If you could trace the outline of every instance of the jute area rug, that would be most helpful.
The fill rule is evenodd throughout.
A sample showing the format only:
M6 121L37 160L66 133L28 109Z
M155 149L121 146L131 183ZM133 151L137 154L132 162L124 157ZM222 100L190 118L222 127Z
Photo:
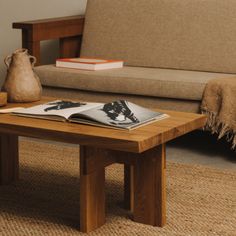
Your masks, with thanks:
M79 230L79 149L74 146L59 145L26 140L22 140L20 144L20 171L21 177L19 183L0 187L0 236L44 236L48 235L65 236L84 235ZM122 208L123 186L123 170L121 165L114 165L108 168L106 175L106 191L107 223L102 227L88 235L146 235L172 235L236 235L236 173L199 166L194 166L172 163L167 163L167 225L163 228L149 226L132 222L129 218L129 212Z

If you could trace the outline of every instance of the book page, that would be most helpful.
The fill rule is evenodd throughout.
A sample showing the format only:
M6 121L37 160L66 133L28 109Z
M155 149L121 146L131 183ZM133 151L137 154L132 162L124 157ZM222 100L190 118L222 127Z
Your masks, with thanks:
M88 119L90 124L93 121L99 123L109 126L120 128L130 129L137 126L141 125L155 119L156 120L165 118L167 115L162 113L153 111L151 110L132 103L124 100L117 101L101 105L97 107L81 112L78 116L74 115L69 119L72 121L79 121L80 117L84 121Z
M70 59L70 61L84 63L90 63L94 64L99 63L106 63L107 61L108 60L100 59L85 58L74 58Z
M76 102L64 100L56 100L45 104L34 106L33 107L20 109L14 112L14 114L22 114L26 116L28 115L33 116L47 116L45 117L52 116L58 116L67 119L73 114L79 113L88 109L94 108L101 105L101 103L92 103Z
M14 108L0 109L0 114L5 114L14 112L18 110L25 109L22 107L14 107Z

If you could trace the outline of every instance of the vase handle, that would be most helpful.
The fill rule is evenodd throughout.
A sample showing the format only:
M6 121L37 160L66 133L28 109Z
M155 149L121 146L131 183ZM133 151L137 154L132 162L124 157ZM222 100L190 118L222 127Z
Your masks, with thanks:
M31 62L32 67L34 67L34 66L37 61L36 57L29 55L29 59Z
M4 60L5 66L6 64L7 69L9 69L11 61L12 61L12 55L8 55Z

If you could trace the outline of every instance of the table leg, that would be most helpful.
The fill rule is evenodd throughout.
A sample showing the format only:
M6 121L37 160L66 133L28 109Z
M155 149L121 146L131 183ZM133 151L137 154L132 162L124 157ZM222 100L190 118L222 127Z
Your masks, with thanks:
M19 179L19 168L18 147L18 136L7 134L0 134L0 183L1 185L6 184L8 184Z
M94 149L91 147L80 146L80 230L87 233L101 226L105 223L105 168L99 162L100 158L99 151L97 153L97 149ZM88 163L93 166L96 166L96 161L98 164L98 168L93 170L92 172L88 172L87 170L92 168L89 168Z
M133 186L133 166L128 164L125 164L124 167L124 205L125 209L133 211L133 188L132 190Z
M156 226L163 226L166 222L166 191L165 172L166 168L165 149L165 145L161 145L143 153L137 154L135 163L133 166L133 171L130 172L131 184L131 199L133 214L133 220L137 222L151 225Z

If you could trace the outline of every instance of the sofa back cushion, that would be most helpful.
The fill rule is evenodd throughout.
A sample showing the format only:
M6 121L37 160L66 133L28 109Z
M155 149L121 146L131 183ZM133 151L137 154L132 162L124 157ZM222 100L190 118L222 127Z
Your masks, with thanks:
M125 60L126 65L135 66L166 68L232 73L236 73L236 0L88 0L85 19L85 24L81 55L84 56L114 59L121 59Z

